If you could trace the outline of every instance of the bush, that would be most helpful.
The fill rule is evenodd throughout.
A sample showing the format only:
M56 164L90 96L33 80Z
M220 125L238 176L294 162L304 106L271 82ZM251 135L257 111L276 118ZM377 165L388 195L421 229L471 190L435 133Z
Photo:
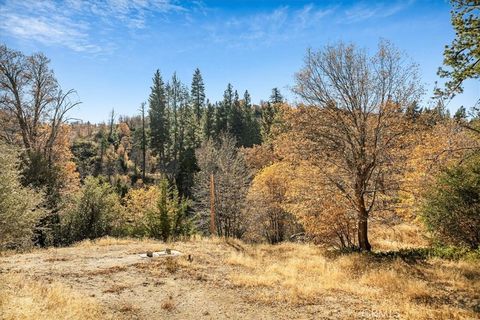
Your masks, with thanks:
M461 164L443 171L437 178L437 182L429 191L426 195L425 201L422 208L422 215L427 227L440 242L453 245L462 246L467 246L473 249L479 248L480 242L480 155L477 154Z
M150 186L145 188L133 188L129 190L124 199L125 211L126 218L125 225L125 231L129 236L138 237L143 237L149 234L147 217L149 214L157 209L158 200L160 196L160 189L156 186Z
M147 234L152 237L166 241L172 238L187 237L193 233L193 223L192 218L188 217L188 200L185 199L179 196L179 192L175 185L170 188L167 179L162 179L159 184L158 189L158 194L157 205L154 209L149 211L146 216L146 222Z
M109 183L102 182L97 178L89 177L85 179L85 183L75 200L75 203L72 209L64 215L62 224L64 229L65 241L67 244L75 241L79 241L85 239L93 239L108 235L118 235L124 224L123 222L122 207L120 206L119 197Z
M19 154L16 149L1 142L0 143L0 245L0 249L12 248L19 248L31 245L31 241L35 226L44 213L38 206L43 200L40 194L35 192L29 188L23 187L20 181L19 164Z

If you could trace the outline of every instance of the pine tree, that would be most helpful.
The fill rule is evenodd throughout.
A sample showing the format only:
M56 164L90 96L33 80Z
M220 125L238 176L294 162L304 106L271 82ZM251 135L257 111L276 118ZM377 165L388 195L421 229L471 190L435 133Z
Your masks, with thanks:
M229 83L227 86L226 90L224 91L223 100L223 105L225 109L227 128L226 126L226 131L230 131L230 126L232 122L232 112L234 101L234 95L233 86Z
M170 156L171 162L172 160L175 167L178 160L180 148L180 134L179 113L180 105L182 101L182 85L175 72L172 77L171 82L167 86L169 111L171 116L170 123L171 139ZM170 171L177 171L174 169Z
M207 106L204 113L203 112L202 121L202 141L206 141L210 139L215 138L215 107L209 102L207 102Z
M193 181L195 173L199 170L197 164L195 152L195 148L189 145L180 155L178 172L175 179L177 188L180 195L184 197L191 198L192 195Z
M480 39L480 2L477 0L470 1L460 0L451 0L452 7L451 16L452 25L455 31L455 37L450 45L445 46L444 55L444 64L448 69L440 68L437 74L443 78L447 78L444 89L437 89L436 94L440 96L451 97L458 93L463 93L463 82L468 79L478 79L480 75Z
M271 127L275 120L275 118L278 112L278 105L283 103L283 97L280 92L278 88L273 88L272 93L270 97L270 101L262 105L261 114L262 114L262 118L261 131L262 141L268 141L270 136L270 131Z
M188 159L188 154L192 154L192 152L185 154L187 150L196 148L197 142L197 133L199 130L197 127L194 112L190 103L189 91L187 87L181 83L175 73L172 78L171 82L168 86L168 98L171 117L171 139L172 143L170 147L170 163L168 172L170 181L175 181L179 189L183 192L189 193L189 186L184 189L184 175L188 176L192 174L190 171L182 173L181 171L185 166L185 161L189 163L195 163L195 159Z
M196 119L195 111L188 102L188 90L183 86L182 95L183 99L180 105L179 116L179 151L178 166L175 178L177 188L180 195L188 198L191 194L191 189L193 186L193 179L194 173L198 170L196 165L195 150L200 144L199 135L199 125Z
M244 93L244 107L248 110L250 110L252 106L251 101L251 97L247 89Z
M243 146L247 147L251 147L257 144L257 145L261 143L261 138L259 122L256 118L254 110L252 109L251 98L247 89L244 94L243 105L242 107L243 109L245 123L244 124L244 129L242 133L242 142Z
M272 93L270 97L270 103L275 104L283 103L284 98L283 97L280 92L278 88L277 89L276 87L272 89Z
M215 123L214 132L214 138L215 138L219 137L221 133L226 131L228 126L227 118L227 114L225 106L222 101L222 103L217 103L215 104L214 113L214 125Z
M165 87L159 70L157 70L154 76L149 99L150 132L151 136L150 144L154 154L159 156L159 166L163 172L166 167L166 160L167 162L166 153L169 142L169 123L167 106L166 102Z
M223 101L217 106L215 116L215 136L218 137L223 132L230 132L231 128L230 126L232 122L232 113L234 98L233 86L229 82L223 96Z
M237 141L237 146L244 146L243 135L245 128L245 123L243 111L240 104L239 97L237 90L235 90L234 94L234 98L231 110L230 123L229 127L231 133Z
M269 140L271 128L273 124L278 111L277 106L277 104L272 104L274 103L267 102L262 105L262 110L261 108L262 116L261 131L262 141L265 141L264 142Z
M205 89L203 79L199 69L197 68L194 73L191 86L191 101L195 117L197 124L199 124L201 119L203 110L205 106Z

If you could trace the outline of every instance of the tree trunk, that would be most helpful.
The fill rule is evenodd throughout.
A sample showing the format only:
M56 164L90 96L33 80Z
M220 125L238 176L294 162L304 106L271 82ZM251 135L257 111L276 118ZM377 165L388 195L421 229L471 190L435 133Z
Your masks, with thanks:
M360 206L358 222L358 241L360 250L365 251L369 251L371 250L371 246L368 239L368 215L364 206Z

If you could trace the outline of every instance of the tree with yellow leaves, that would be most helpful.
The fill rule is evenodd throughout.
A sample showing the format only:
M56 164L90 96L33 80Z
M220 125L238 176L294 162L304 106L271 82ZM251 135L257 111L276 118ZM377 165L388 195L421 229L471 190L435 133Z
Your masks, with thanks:
M160 189L156 186L150 186L146 188L130 189L124 199L125 211L126 231L129 235L137 237L146 236L148 233L147 216L149 212L153 212L156 208L158 200L160 196Z
M456 121L452 119L446 119L443 121L439 122L432 126L426 126L420 125L415 132L409 135L409 139L413 141L413 145L405 162L405 168L399 193L399 205L396 211L403 217L412 220L418 216L419 210L422 206L422 201L431 185L435 183L436 177L443 170L463 161L467 158L475 151L480 149L480 142L476 133L472 132Z
M279 162L267 167L262 170L256 175L248 192L247 198L249 206L248 207L249 228L250 234L256 235L260 235L272 244L278 243L283 241L296 230L294 220L292 216L285 208L287 198L288 182L291 178L289 171L288 164Z

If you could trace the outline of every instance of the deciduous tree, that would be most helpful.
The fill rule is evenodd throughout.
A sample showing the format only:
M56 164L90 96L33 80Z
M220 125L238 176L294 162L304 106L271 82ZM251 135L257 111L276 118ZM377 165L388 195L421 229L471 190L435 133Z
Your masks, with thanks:
M361 250L370 250L371 246L368 239L368 220L372 213L386 208L389 201L384 201L391 191L398 188L394 176L399 164L396 158L405 129L402 123L403 110L419 98L421 91L418 82L417 67L407 61L389 42L381 41L376 55L368 56L365 51L354 46L341 43L333 46L326 46L322 51L314 52L309 50L305 58L305 65L296 75L295 91L309 106L299 108L290 119L293 130L300 135L293 138L302 145L299 151L306 159L317 163L318 168L323 168L328 181L348 202L351 209L357 214L358 232L358 245Z

